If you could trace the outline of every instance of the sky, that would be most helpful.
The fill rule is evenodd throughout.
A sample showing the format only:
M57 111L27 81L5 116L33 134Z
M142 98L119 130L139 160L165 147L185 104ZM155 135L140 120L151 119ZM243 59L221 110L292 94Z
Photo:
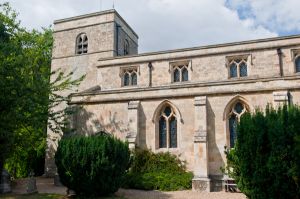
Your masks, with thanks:
M135 31L139 36L139 53L192 47L255 39L300 34L300 0L0 0L0 4L8 1L11 5L19 14L19 18L23 26L29 29L36 28L47 27L52 24L54 20L110 9L114 7Z

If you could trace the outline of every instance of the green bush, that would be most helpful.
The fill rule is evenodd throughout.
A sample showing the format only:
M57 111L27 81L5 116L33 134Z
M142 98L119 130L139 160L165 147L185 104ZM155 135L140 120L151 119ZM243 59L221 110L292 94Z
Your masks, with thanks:
M186 172L185 162L180 161L178 157L169 153L159 153L155 154L149 150L136 149L133 154L133 156L130 169L126 176L125 180L125 184L123 187L127 188L131 188L147 190L156 190L171 191L176 190L191 189L192 184L192 180L193 174L190 172Z
M300 195L300 119L300 111L299 107L285 105L277 110L267 107L265 113L258 111L254 114L247 113L242 117L237 130L237 141L234 149L227 152L228 165L233 169L230 174L236 181L239 189L251 199L287 199L298 199Z
M129 165L130 153L127 144L115 138L104 134L100 135L87 137L83 136L74 136L62 139L59 144L55 157L55 161L60 179L63 185L75 191L77 195L92 196L101 196L110 194L116 192L120 186L125 172Z

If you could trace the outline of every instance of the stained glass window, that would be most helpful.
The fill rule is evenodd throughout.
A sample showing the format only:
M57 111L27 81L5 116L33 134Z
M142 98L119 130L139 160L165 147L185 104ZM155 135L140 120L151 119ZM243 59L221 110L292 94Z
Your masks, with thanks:
M174 71L174 82L179 82L180 80L180 73L179 69L176 68Z
M247 76L247 67L246 63L242 62L240 65L240 77L244 77Z
M167 138L167 134L166 129L167 131L166 123L166 119L162 116L161 115L159 122L159 148L166 148L167 146L167 141L166 143Z
M182 70L182 81L188 81L188 72L187 68L184 67Z
M170 137L169 142L170 140L170 148L177 148L177 121L175 117L173 115L169 121L169 131Z
M229 123L230 139L230 147L233 148L235 143L236 137L237 123L237 119L235 115L233 113L229 119Z
M296 58L295 62L296 68L296 72L300 72L300 56Z
M129 84L130 79L129 81L129 75L130 74L126 73L124 75L124 86L128 86Z
M231 78L236 77L237 77L237 65L234 63L233 62L230 66L230 77L233 77Z
M131 73L131 81L132 85L137 85L137 77L136 73L132 72L134 73Z

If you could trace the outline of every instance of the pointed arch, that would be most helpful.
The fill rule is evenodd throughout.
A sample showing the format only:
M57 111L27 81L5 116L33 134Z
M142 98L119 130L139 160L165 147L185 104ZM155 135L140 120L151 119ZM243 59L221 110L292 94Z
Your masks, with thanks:
M226 106L223 113L223 120L226 120L228 117L228 113L229 115L231 110L233 106L233 105L239 101L243 103L246 107L246 108L250 113L253 109L249 104L248 100L242 96L241 95L237 95L235 96L230 100L229 101Z
M162 111L164 107L169 106L173 109L178 120L179 121L182 123L183 123L183 121L181 113L177 107L170 101L169 100L165 100L163 101L159 104L154 112L153 116L152 117L152 122L154 123L159 116L160 116L161 112Z
M235 143L237 138L237 126L239 122L242 115L247 112L251 112L252 108L249 105L248 101L243 97L239 95L236 95L228 102L224 110L223 117L223 119L226 125L225 124L226 134L226 145L230 147L230 148L234 148Z
M180 147L181 133L181 126L183 122L181 114L179 110L173 103L168 100L164 100L159 104L154 112L152 119L153 122L155 126L155 140L154 138L155 149L160 150L164 150L175 149Z

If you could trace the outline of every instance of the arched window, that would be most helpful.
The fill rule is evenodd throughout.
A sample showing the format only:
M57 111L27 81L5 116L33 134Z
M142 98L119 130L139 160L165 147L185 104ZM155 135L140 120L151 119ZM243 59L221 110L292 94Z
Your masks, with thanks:
M240 77L246 77L247 75L247 66L245 62L242 62L240 65Z
M297 58L296 56L295 63L296 71L297 73L300 72L300 56L298 56Z
M129 77L130 75L126 72L124 75L124 80L122 81L124 81L123 85L126 86L128 86L130 82L130 78Z
M179 82L180 80L180 72L178 68L177 67L174 71L174 82Z
M134 71L132 74L131 72L131 84L133 85L137 85L137 75Z
M169 106L167 106L162 109L159 119L159 148L177 148L177 118L175 113L171 107Z
M128 69L124 69L123 72L123 81L122 86L130 86L137 85L137 69L135 68L130 68Z
M124 55L129 55L129 43L127 39L125 39L124 44Z
M188 71L186 67L185 66L182 70L182 81L188 81Z
M190 80L188 78L188 64L184 65L174 65L173 70L173 82L181 82Z
M232 78L237 77L237 65L234 63L233 62L230 66L230 77Z
M76 54L86 54L88 51L88 39L86 34L85 33L81 33L83 34L78 35L76 42Z
M247 60L245 59L233 59L229 64L229 74L230 78L243 77L244 77L248 76L247 65Z
M237 135L236 129L237 131L237 125L240 120L241 116L246 112L248 111L247 108L247 107L243 102L239 101L235 102L237 103L234 103L229 113L228 118L229 129L230 139L230 148L233 148L234 146Z

